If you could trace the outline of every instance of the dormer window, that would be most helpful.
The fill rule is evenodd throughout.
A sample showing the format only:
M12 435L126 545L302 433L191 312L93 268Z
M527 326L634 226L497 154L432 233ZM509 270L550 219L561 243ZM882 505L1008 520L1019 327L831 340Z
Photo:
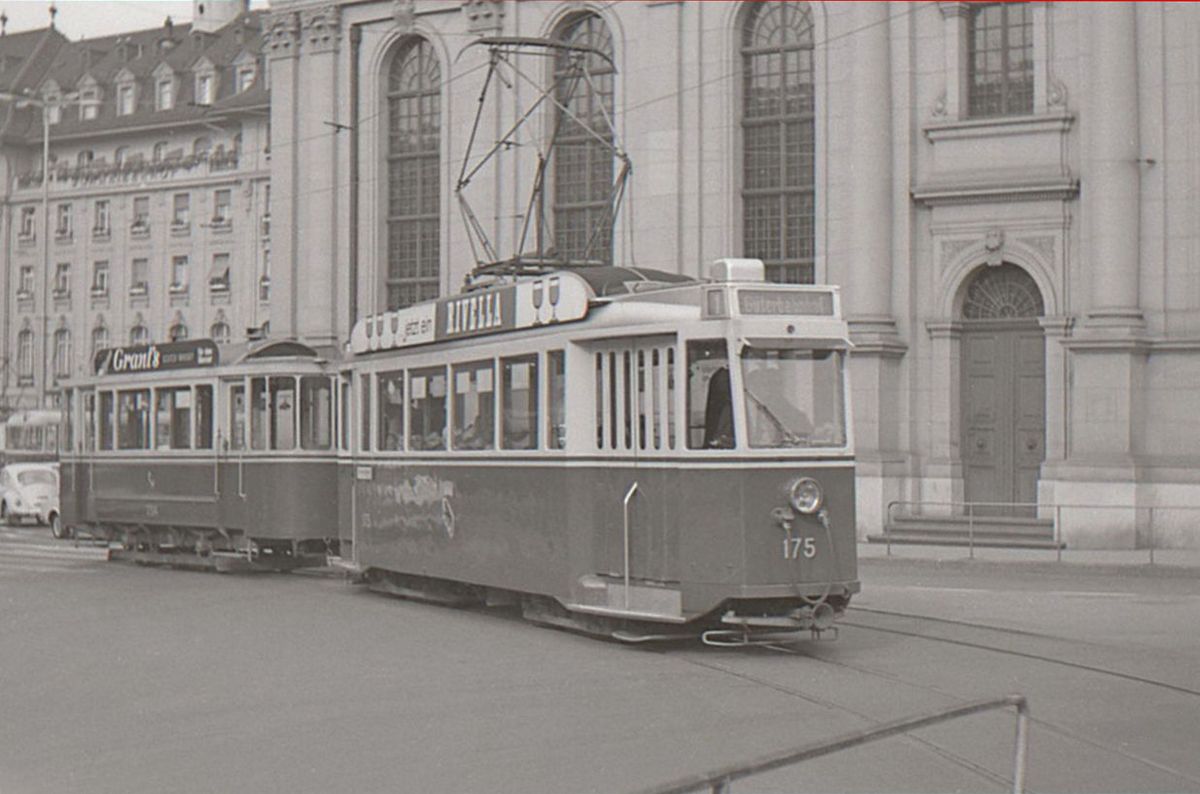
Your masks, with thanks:
M211 105L214 99L214 76L210 73L197 75L195 92L196 98L196 103L200 105Z
M79 102L79 111L81 120L93 120L98 118L100 102L99 94L96 89L92 88L81 91Z
M61 123L61 112L62 108L59 97L55 96L47 99L46 112L47 120L50 125L55 125Z
M129 115L135 112L135 88L133 84L126 84L118 86L118 95L117 108L118 115L124 116Z
M172 78L163 78L158 81L156 85L156 107L159 111L172 109L174 105L174 82Z
M238 69L237 74L237 93L241 93L254 85L256 74L256 69L252 66L245 66Z

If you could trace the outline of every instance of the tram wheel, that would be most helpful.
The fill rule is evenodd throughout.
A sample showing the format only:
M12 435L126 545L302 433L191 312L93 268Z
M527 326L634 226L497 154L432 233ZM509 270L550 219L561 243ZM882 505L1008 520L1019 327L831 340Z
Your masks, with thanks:
M57 539L65 539L71 536L70 530L64 526L60 515L55 513L50 516L49 523L52 536Z

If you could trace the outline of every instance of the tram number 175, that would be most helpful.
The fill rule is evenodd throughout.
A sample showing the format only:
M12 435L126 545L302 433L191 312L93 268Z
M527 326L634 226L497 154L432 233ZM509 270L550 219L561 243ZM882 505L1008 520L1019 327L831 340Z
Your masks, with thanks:
M783 539L783 558L795 560L802 557L806 559L811 559L815 556L817 552L815 544L815 539L811 537L791 537Z

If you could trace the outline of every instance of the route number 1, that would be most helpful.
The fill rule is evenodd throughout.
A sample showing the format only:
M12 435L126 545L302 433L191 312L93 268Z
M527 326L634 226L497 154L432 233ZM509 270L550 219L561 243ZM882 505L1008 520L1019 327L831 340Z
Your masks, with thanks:
M811 537L783 538L783 555L785 559L798 559L802 556L806 559L811 559L815 557L816 553L815 539Z

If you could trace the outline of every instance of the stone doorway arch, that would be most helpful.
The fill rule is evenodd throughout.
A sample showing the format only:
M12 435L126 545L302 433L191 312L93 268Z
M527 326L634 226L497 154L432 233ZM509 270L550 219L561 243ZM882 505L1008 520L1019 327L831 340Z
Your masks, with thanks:
M1044 314L1044 300L1034 280L1023 268L1011 263L976 268L964 282L959 311L961 326L960 448L966 501L989 504L976 509L975 513L1026 516L1035 514L1035 508L1014 506L1037 501L1040 469L1046 453L1045 334L1038 319Z

